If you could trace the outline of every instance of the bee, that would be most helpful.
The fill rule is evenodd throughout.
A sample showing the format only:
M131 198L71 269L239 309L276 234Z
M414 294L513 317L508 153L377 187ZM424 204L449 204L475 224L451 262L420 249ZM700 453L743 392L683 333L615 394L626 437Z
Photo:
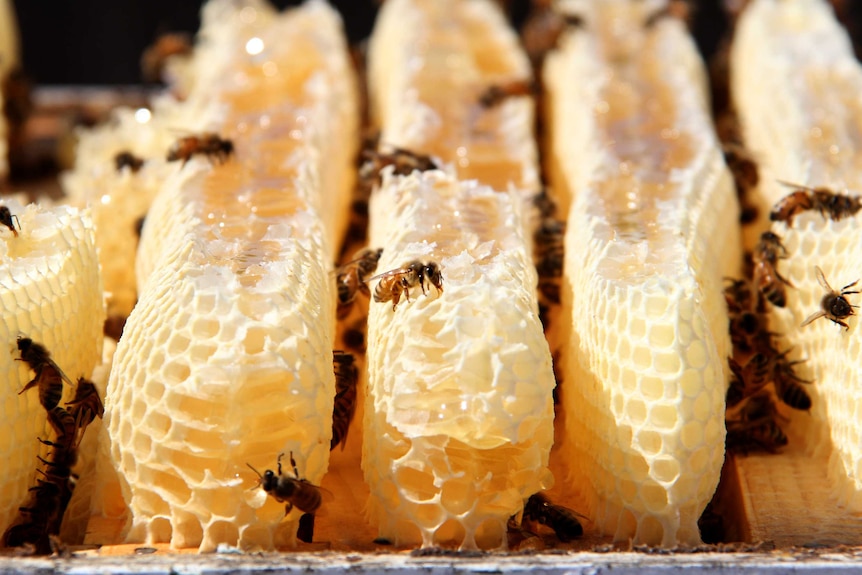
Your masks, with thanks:
M230 140L221 138L217 133L204 133L197 135L186 136L177 140L168 151L166 158L168 162L182 160L184 166L194 155L199 154L223 163L234 153L234 143Z
M175 32L162 34L149 46L143 52L140 65L143 81L150 83L156 83L162 81L165 66L169 58L173 56L181 56L190 54L192 50L192 43L188 34Z
M358 291L370 298L370 291L366 283L376 269L383 250L379 249L365 249L355 254L354 259L338 268L336 279L338 303L337 308L337 319L343 319L349 315Z
M755 294L749 281L741 279L724 278L730 282L724 289L725 300L730 313L741 313L753 309L755 302Z
M120 172L127 167L134 173L138 172L141 167L143 166L144 160L136 156L127 150L125 150L117 153L114 157L115 168L117 172Z
M783 419L778 412L771 395L765 390L750 397L740 409L736 420L730 420L726 421L728 450L745 451L757 449L773 452L787 444L788 439L778 423L779 419Z
M531 199L532 206L537 210L541 219L552 218L555 216L557 209L557 205L555 201L548 192L547 188L543 188L540 192L534 195Z
M762 387L767 383L770 372L771 360L767 355L760 353L755 353L743 366L732 358L728 359L732 374L741 381L746 390L756 390ZM744 394L751 395L751 391Z
M368 146L361 153L362 162L359 176L364 188L370 191L375 181L379 186L382 182L380 172L388 166L393 166L393 175L407 176L416 171L422 172L431 170L440 169L439 164L428 155L421 154L399 147L391 147L389 152L382 152Z
M555 49L561 36L568 30L585 28L585 21L582 16L575 14L564 14L554 9L553 3L547 0L532 2L532 8L520 31L521 41L535 70L540 70L545 57L549 52Z
M104 414L104 406L95 385L92 381L88 380L83 377L79 377L77 384L75 395L72 401L66 403L66 407L73 406L70 410L71 415L75 419L77 428L81 430L85 429L96 417L102 418Z
M772 378L777 394L785 404L795 409L806 411L811 407L811 398L801 384L809 384L813 381L803 379L796 374L794 366L804 362L804 360L788 361L787 356L791 350L789 349L775 356L773 363Z
M733 407L739 404L745 397L745 386L743 381L735 372L734 375L731 379L726 395L726 403L727 407ZM731 358L729 361L733 361Z
M73 453L77 445L76 437L79 427L75 418L69 411L60 406L56 406L48 411L48 419L49 423L56 433L57 438L56 443L60 448Z
M10 526L3 534L3 547L9 548L30 546L33 553L47 554L48 542L47 534L43 525L40 525L33 521L28 521Z
M562 276L564 260L564 238L566 227L565 222L550 218L545 218L534 233L535 256L537 272L540 278L558 278Z
M336 390L333 413L332 437L330 450L334 449L340 443L343 449L345 445L350 424L355 414L359 373L354 361L354 355L336 349L333 353L333 362L335 374Z
M560 541L567 542L583 535L583 528L575 512L568 508L554 504L543 494L539 492L529 497L525 504L523 512L523 521L530 521L545 525L553 530Z
M6 206L0 206L0 224L4 225L13 233L14 237L18 237L19 233L14 224L18 223L18 229L20 229L20 224L17 215L11 214L10 209Z
M492 85L481 92L478 101L481 107L487 109L497 106L507 99L515 97L533 96L537 94L539 88L533 79L521 79L499 84Z
M427 284L433 285L439 294L443 292L443 279L438 264L432 261L424 262L415 259L403 267L385 272L370 279L369 281L379 280L374 291L374 302L385 302L392 301L394 311L403 293L408 302L410 301L409 290L417 285L421 287L423 294L427 294Z
M807 317L801 326L806 326L820 317L824 317L837 324L843 326L845 330L849 330L849 325L842 320L850 316L855 315L854 309L859 307L850 304L845 296L852 294L857 294L861 291L847 289L856 285L859 279L843 287L840 292L832 289L828 283L821 269L815 265L815 270L817 279L821 286L825 288L828 292L821 298L821 309Z
M862 207L862 197L836 193L824 187L815 188L779 180L780 184L796 189L780 200L774 205L770 215L771 221L781 221L791 225L794 217L804 211L815 209L819 211L823 217L827 217L835 221L855 215Z
M757 347L759 339L758 336L762 330L762 321L760 315L750 311L743 312L731 315L730 324L730 330L731 341L735 349L744 352L748 352L752 351Z
M26 362L35 373L35 377L23 387L19 395L31 388L38 385L40 403L49 412L58 405L63 391L62 386L63 380L72 386L71 381L53 361L44 346L34 342L30 338L18 336L17 345L21 355L20 360Z
M321 488L312 484L305 479L301 479L291 450L290 459L295 477L291 478L283 474L281 461L285 453L279 454L277 461L278 474L268 469L262 474L248 463L248 467L257 474L260 480L259 485L270 495L280 502L286 502L285 515L289 514L294 507L305 513L315 513L321 505L322 499Z
M778 261L787 257L787 250L783 245L779 236L770 231L765 231L752 254L754 266L753 276L755 285L761 293L774 305L783 308L786 304L786 286L792 287L791 283L779 274L776 268Z
M731 172L741 207L740 221L744 224L752 222L757 218L758 212L757 207L750 204L747 199L751 191L756 188L760 180L758 167L748 151L738 143L726 142L723 146L723 152L726 164Z

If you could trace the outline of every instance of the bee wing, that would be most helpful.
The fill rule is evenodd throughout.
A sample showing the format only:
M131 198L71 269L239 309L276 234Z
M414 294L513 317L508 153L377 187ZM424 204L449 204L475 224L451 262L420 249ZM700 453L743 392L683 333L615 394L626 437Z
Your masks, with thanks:
M62 370L54 361L49 358L46 361L55 369L62 379L64 381L71 386L76 385L72 381Z
M810 191L814 191L814 188L801 184L791 182L779 179L776 179L777 182L782 185L799 190Z
M826 316L826 312L822 310L818 310L818 311L808 316L800 326L803 327L822 317Z
M831 287L828 283L823 272L819 266L815 266L815 271L818 283L823 287L829 291L833 291Z
M397 268L399 269L390 270L374 276L368 279L367 282L369 283L373 281L385 278L403 274L408 273L410 270L406 268Z

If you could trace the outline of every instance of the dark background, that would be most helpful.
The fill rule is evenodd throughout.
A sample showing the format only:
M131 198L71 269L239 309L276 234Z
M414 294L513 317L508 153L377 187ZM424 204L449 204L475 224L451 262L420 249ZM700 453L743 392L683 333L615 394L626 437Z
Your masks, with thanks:
M13 0L19 24L24 69L36 84L133 84L141 82L140 57L144 49L161 33L175 31L196 31L199 25L201 0ZM702 51L707 55L713 51L726 24L717 0L696 0L694 32ZM350 40L355 43L370 33L378 6L374 0L329 0L343 15ZM529 0L509 0L509 15L515 26L523 22L529 7ZM300 0L274 0L273 4L280 8L298 4Z
M200 0L13 0L20 27L24 69L36 84L135 84L141 82L140 57L144 49L160 34L173 31L195 32L199 25ZM693 7L693 33L704 56L709 57L715 50L728 25L721 4L731 0L688 0ZM360 41L370 33L378 7L378 0L329 0L343 15L350 42ZM855 40L860 36L854 32L862 29L862 0L830 0ZM524 22L531 0L506 0L510 18L516 27ZM279 8L299 4L301 0L270 0Z

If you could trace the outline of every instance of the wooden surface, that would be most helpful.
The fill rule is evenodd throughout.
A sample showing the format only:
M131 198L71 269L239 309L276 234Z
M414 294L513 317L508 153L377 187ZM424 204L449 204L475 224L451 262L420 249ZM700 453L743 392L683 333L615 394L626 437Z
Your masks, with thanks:
M829 481L826 475L828 456L811 456L791 443L781 454L750 454L729 459L725 489L736 488L740 506L729 516L745 541L772 541L777 548L799 547L814 548L833 547L843 545L862 545L862 517L853 514L838 505L837 501L830 497ZM725 500L732 501L732 495Z

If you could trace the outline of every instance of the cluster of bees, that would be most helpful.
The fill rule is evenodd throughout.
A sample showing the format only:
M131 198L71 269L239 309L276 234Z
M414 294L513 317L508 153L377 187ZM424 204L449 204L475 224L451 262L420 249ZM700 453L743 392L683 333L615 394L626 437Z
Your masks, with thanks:
M19 360L26 362L35 375L18 394L23 393L36 386L40 402L47 413L47 419L55 435L53 440L37 439L51 449L47 458L37 457L44 467L36 470L43 476L30 490L29 502L19 508L19 519L3 533L3 546L8 547L31 547L34 552L43 554L52 552L56 544L64 513L71 498L76 478L71 471L77 460L77 451L86 429L95 418L103 416L104 408L95 385L90 381L82 377L78 379L73 399L65 404L65 408L60 405L64 383L74 385L51 358L45 347L24 336L18 338L17 344L20 354Z
M762 450L773 452L787 444L787 437L779 424L786 423L776 404L776 398L791 408L806 411L811 408L811 398L803 385L813 383L796 374L796 368L803 360L790 361L789 356L791 349L781 350L774 343L774 334L767 330L766 304L784 308L787 301L787 289L794 287L777 269L779 262L790 257L780 235L772 231L764 231L752 253L750 278L741 280L732 280L724 291L730 315L730 332L735 354L729 361L732 377L727 394L727 445L729 450L740 451ZM813 188L782 182L795 190L775 204L770 213L770 220L792 226L794 217L805 211L817 211L824 217L837 221L856 214L862 207L862 197L836 193L826 188ZM860 291L849 289L857 285L858 279L838 290L831 287L821 269L815 266L816 278L825 291L820 302L820 308L807 317L800 328L823 317L846 329L850 328L844 320L856 312L847 297ZM772 382L772 392L766 385Z

